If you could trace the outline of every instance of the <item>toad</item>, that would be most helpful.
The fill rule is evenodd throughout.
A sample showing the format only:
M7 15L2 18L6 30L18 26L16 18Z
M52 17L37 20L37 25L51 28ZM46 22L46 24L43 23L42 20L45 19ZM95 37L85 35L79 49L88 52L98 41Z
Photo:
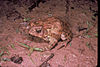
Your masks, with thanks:
M41 38L49 43L49 49L51 49L60 41L66 41L65 47L72 39L72 33L68 26L69 25L65 22L63 22L57 18L53 17L50 17L43 20L41 20L34 22L30 22L30 27L31 27L29 31L29 34L33 36L35 36Z

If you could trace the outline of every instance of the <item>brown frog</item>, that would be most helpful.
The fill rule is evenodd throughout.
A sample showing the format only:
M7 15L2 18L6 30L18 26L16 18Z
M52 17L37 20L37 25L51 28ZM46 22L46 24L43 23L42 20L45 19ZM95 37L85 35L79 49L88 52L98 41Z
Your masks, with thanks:
M30 35L35 36L41 38L49 43L50 48L49 49L53 48L60 40L68 42L64 45L66 46L66 44L70 42L72 39L72 33L70 29L69 28L67 23L63 22L57 18L53 17L50 17L43 20L40 20L36 22L30 22L31 29L30 27L29 33Z

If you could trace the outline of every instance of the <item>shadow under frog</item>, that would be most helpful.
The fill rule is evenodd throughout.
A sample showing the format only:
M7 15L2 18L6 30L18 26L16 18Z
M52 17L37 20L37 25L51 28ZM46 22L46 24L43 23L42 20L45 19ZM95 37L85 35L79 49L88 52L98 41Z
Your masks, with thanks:
M63 46L66 46L72 39L72 33L68 26L69 25L65 22L63 22L57 18L53 17L50 17L43 20L40 20L36 22L32 22L31 20L30 24L30 28L28 33L30 33L28 34L34 37L32 38L36 37L41 39L39 40L42 40L46 42L48 42L49 46L48 45L49 50L53 49L56 45L57 47L57 43L60 41L66 41L66 44Z

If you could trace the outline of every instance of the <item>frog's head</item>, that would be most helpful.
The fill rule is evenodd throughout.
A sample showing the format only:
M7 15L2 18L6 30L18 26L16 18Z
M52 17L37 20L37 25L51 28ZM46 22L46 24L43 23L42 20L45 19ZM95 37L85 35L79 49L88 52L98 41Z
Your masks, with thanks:
M29 33L30 35L42 38L43 36L43 32L44 34L43 29L43 27L41 26L33 26L29 31Z

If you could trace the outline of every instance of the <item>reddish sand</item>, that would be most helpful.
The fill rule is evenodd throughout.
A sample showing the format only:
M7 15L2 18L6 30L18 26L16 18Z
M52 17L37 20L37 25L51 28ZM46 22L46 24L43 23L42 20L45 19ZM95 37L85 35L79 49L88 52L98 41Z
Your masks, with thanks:
M6 3L9 1L0 1L1 5L0 3L0 40L0 48L3 48L4 49L0 49L0 54L3 50L5 54L1 55L3 56L0 55L0 65L2 67L37 67L43 63L50 55L52 53L54 53L54 57L49 60L48 63L51 65L47 67L95 67L97 66L98 52L98 37L96 37L96 36L98 32L97 29L98 31L97 25L98 27L98 15L96 14L98 10L97 2L96 0L92 0L96 2L93 2L89 0L80 0L82 1L74 0L69 0L68 4L65 0L51 0L44 3L40 3L39 6L40 7L33 8L33 10L32 11L27 13L27 6L18 6L18 4L13 4L12 2L8 4ZM24 23L23 18L34 18L32 19L34 22L40 19L43 19L51 16L58 17L62 19L63 22L65 22L69 23L70 27L71 30L73 34L73 38L69 45L58 50L57 50L61 45L64 42L59 42L57 46L52 50L43 52L34 51L31 55L32 56L28 56L29 52L29 50L20 46L16 41L27 44L28 45L32 47L43 47L44 45L48 45L48 43L44 43L36 42L34 40L30 40L29 36L27 35L23 29L24 28L28 25L29 21ZM16 55L17 55L18 55L23 58L23 60L21 64L18 64L11 61L3 61L2 58L10 58ZM13 43L16 49L13 49L10 45ZM6 47L8 49L5 49L2 47ZM6 52L9 51L9 54ZM87 28L87 31L86 29L83 28ZM80 29L84 29L85 30L82 30ZM15 12L17 11L18 13ZM20 17L17 16L22 16ZM7 16L8 14L8 18ZM79 31L80 30L82 31Z

